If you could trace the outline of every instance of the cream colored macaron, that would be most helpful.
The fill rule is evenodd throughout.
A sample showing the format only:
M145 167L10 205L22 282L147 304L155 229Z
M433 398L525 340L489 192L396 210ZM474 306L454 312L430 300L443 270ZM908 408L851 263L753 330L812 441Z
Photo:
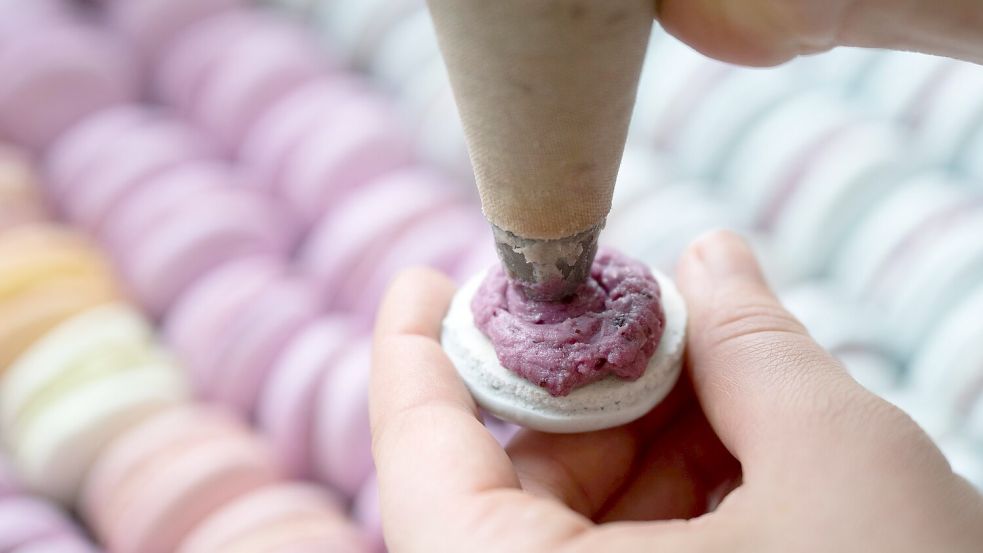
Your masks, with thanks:
M652 271L661 289L661 298L666 317L665 328L657 348L642 376L633 382L612 376L576 389L566 396L554 397L543 388L532 383L502 366L491 341L474 325L471 302L485 275L481 273L469 280L457 293L443 322L441 342L445 350L478 404L493 415L534 430L557 433L571 433L593 431L625 424L641 417L662 401L674 386L681 372L687 321L686 303L670 278L658 271Z

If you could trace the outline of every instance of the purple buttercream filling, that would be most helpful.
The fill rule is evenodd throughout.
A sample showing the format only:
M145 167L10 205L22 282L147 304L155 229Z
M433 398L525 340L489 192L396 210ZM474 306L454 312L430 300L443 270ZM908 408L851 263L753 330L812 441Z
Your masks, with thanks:
M659 284L646 266L610 249L603 249L596 256L589 279L570 297L558 302L544 302L529 299L518 284L509 280L501 266L491 270L477 291L471 305L476 326L491 340L502 366L546 390L553 396L565 396L574 389L612 375L628 380L635 380L643 375L664 331L665 319Z

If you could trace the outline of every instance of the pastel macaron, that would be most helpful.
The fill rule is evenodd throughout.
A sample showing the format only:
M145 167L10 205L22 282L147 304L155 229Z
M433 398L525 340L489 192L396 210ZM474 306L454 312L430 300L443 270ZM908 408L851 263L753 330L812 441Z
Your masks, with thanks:
M343 109L333 110L320 119L311 133L304 137L285 160L277 193L300 219L307 224L313 223L334 204L360 186L397 169L408 167L413 160L412 148L395 112L378 98L364 97L345 104Z
M367 545L359 531L343 513L337 500L321 488L308 484L286 483L260 489L231 502L205 520L177 549L178 553L273 553L277 551L359 553L368 552Z
M155 178L154 193L170 196L167 202L142 201L139 205L145 209L142 216L129 215L132 233L113 233L113 253L125 282L132 293L153 316L160 316L198 279L224 263L237 259L257 255L283 255L290 249L293 232L282 210L257 191L241 186L200 186L186 193L174 194L172 188L182 186L185 179L208 183L197 173L204 170L213 178L221 178L233 182L240 178L235 172L218 170L213 166L195 165L191 167L178 167Z
M278 357L260 397L256 418L258 426L270 441L288 474L297 477L312 478L314 474L314 431L319 411L321 383L337 366L355 334L354 323L344 316L339 314L321 317L309 323L294 335Z
M368 413L368 389L371 364L371 339L363 338L351 343L319 384L318 397L314 426L314 470L319 479L348 497L353 497L373 471L370 431Z
M372 552L379 553L386 551L381 516L381 503L379 495L378 481L375 474L372 474L364 483L353 501L352 508L352 516L361 529Z
M978 284L983 276L983 243L978 239L983 231L983 194L966 183L940 172L917 174L900 183L894 192L866 217L839 254L833 271L851 297L880 309L889 326L889 344L901 358L910 355L947 312L964 300L964 295Z
M150 184L154 177L175 167L208 159L214 155L214 148L195 129L172 117L145 107L146 113L134 125L124 125L122 119L127 112L113 111L104 114L109 120L105 127L99 127L101 121L88 121L90 132L70 133L66 138L67 143L61 153L67 156L82 149L81 144L73 149L71 142L85 140L90 146L102 137L101 150L90 155L84 171L62 177L66 182L59 186L56 200L69 220L97 235L107 220L113 217L118 207L137 191ZM108 127L117 120L120 127L115 134L92 137L96 132ZM50 161L57 167L59 160L53 157ZM70 159L60 164L69 165Z
M439 174L419 166L389 173L359 188L346 200L338 203L314 227L301 247L299 259L301 267L315 278L324 291L329 305L338 306L356 301L359 288L375 273L377 262L404 231L415 223L463 203L453 184Z
M60 324L38 340L11 365L0 384L0 430L26 485L34 491L67 505L73 505L88 470L106 445L127 428L163 408L186 398L185 382L175 365L155 344L148 324L133 308L124 304L109 304L88 310Z
M295 90L322 76L333 72L335 64L317 46L304 28L286 19L257 16L256 21L248 33L241 33L220 44L206 75L198 81L198 85L182 110L229 151L235 154L256 123L272 106Z
M199 391L204 397L221 403L239 412L252 415L278 358L295 334L321 313L321 301L316 288L304 278L291 275L286 275L271 282L248 302L237 306L227 326L213 337L214 341L206 362L189 368L198 373L194 380L200 384Z
M72 22L41 27L34 33L19 34L0 50L0 70L5 76L0 86L0 135L17 144L36 152L45 148L70 127L87 115L114 104L133 98L137 90L132 67L124 49L107 34L95 28Z
M77 551L94 553L95 549L84 542L76 526L71 522L66 514L52 505L37 498L25 495L13 495L0 498L0 551L18 553L24 551L44 551L43 545L60 542L67 545L64 551L73 553ZM62 551L49 549L48 551Z
M446 274L454 274L460 262L468 253L485 248L491 248L493 241L487 222L480 216L473 205L460 205L451 207L416 221L392 239L384 255L380 256L369 279L348 290L347 294L343 294L339 303L371 321L391 280L403 269L419 265L430 267Z
M111 270L103 258L81 237L61 227L42 225L31 225L15 228L0 235L0 373L29 346L54 326L73 315L95 306L111 302L120 297Z
M145 0L137 2L122 0L107 0L107 7L109 18L113 26L133 44L144 59L152 63L157 61L160 57L186 29L198 22L223 12L234 9L243 4L242 0Z
M191 404L163 411L137 425L115 440L99 459L87 481L82 502L82 511L91 528L109 550L121 553L171 553L205 520L230 502L277 481L280 474L269 448L232 416L213 408Z
M166 341L186 367L200 367L208 364L219 336L239 317L241 307L250 303L269 285L287 272L286 260L269 256L255 256L232 261L211 272L197 281L170 310L164 322L164 333ZM204 386L204 372L191 369L188 376L197 390Z

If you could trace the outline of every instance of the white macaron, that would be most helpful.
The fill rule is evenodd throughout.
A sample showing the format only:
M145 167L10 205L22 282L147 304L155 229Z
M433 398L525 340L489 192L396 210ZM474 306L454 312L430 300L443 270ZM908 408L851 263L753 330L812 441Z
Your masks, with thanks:
M593 431L623 425L643 416L664 399L674 386L681 372L687 321L687 310L683 299L672 281L662 273L653 271L661 289L661 298L666 317L665 328L657 348L642 376L633 382L612 376L576 389L566 396L556 397L501 365L492 343L475 325L470 303L486 274L478 273L458 291L443 322L441 341L445 350L479 406L501 419L535 430L556 433L572 433Z

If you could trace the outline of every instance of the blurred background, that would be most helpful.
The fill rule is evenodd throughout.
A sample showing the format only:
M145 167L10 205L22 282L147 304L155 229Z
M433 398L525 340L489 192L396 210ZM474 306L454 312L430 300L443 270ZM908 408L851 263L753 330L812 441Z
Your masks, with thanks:
M0 422L0 438L8 461L0 464L0 528L22 528L18 544L58 539L83 551L207 551L266 532L284 545L307 540L341 551L382 551L365 408L372 316L387 282L402 267L426 263L460 280L495 262L492 239L480 210L456 109L424 0L0 0ZM690 239L711 228L731 227L749 238L785 303L864 386L902 407L931 434L958 472L983 490L983 67L919 54L842 48L765 70L716 63L656 29L652 37L613 205L602 240L668 272ZM326 535L311 537L282 523L322 516ZM491 420L487 426L504 442L515 429Z

